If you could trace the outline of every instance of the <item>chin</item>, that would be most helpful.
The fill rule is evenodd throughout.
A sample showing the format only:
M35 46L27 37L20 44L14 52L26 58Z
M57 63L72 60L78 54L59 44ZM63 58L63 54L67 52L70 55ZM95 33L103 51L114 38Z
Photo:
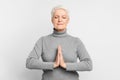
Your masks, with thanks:
M56 29L62 30L66 28L62 26L58 26L57 25Z
M66 28L57 28L57 30L64 30Z

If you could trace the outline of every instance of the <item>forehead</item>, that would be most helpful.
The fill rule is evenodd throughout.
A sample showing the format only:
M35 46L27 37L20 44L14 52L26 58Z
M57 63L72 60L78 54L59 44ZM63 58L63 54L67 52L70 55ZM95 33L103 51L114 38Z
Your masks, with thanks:
M63 9L56 9L54 13L54 15L67 15L67 11Z

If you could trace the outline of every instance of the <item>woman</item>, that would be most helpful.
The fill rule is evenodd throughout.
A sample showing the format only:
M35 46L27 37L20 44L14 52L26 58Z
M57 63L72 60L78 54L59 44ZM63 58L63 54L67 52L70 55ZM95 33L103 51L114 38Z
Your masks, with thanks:
M58 6L58 7L53 8L52 12L52 16L51 20L53 24L54 28L53 29L53 33L50 34L45 36L40 37L36 43L33 49L29 55L26 61L26 67L30 69L39 69L43 70L42 79L43 80L79 80L79 76L77 72L78 71L91 71L92 69L92 62L90 57L84 45L81 40L77 37L74 37L68 34L67 32L67 28L66 28L69 21L69 17L67 9ZM80 61L78 62L77 63L77 59L78 57Z

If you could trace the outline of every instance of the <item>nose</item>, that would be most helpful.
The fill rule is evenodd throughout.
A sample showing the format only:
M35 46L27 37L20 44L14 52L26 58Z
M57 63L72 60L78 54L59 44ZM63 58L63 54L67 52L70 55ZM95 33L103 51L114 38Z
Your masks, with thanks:
M60 18L59 16L58 21L61 22L62 20L61 16Z

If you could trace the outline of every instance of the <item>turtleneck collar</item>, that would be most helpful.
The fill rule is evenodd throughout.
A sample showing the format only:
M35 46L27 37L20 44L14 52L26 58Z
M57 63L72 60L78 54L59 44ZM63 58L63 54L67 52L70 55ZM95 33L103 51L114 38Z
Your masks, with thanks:
M62 31L58 31L54 28L53 27L53 31L52 35L55 37L62 37L67 36L67 29L65 29Z

